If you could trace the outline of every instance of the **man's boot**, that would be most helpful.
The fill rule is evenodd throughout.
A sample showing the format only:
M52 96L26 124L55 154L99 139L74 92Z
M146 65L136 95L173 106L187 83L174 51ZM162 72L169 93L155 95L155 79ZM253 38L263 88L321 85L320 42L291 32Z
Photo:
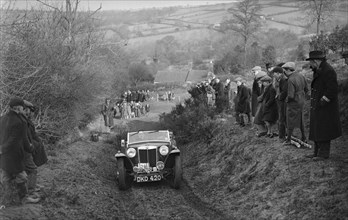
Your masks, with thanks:
M17 183L17 188L19 197L22 204L35 203L37 203L41 200L38 198L32 198L32 197L28 195L28 191L27 188L26 183Z
M10 205L11 201L12 188L11 183L11 182L4 181L3 183L2 198L0 202L0 206L3 208L4 208L9 205Z
M310 159L314 158L318 156L319 148L319 146L317 142L314 142L314 153L309 155L305 155L306 158L310 158Z
M320 142L318 143L319 147L319 150L316 157L313 158L313 160L317 161L319 160L328 159L330 155L330 141L325 141L327 142Z

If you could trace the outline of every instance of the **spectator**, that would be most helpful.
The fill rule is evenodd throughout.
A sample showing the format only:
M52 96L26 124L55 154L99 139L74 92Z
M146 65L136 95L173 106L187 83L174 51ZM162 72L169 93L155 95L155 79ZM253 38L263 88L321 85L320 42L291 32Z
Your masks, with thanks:
M216 97L216 109L218 113L220 113L222 112L224 108L223 103L224 105L224 86L220 80L221 79L215 78L214 81L214 85L213 87L215 91Z
M263 88L262 83L259 83L259 81L263 76L268 75L263 71L261 71L261 67L257 66L252 69L252 70L254 77L252 88L251 108L251 113L252 117L254 117L256 116L256 113L259 105L258 98L262 93L263 92ZM254 119L252 118L252 122Z
M326 61L326 57L324 53L320 51L310 51L308 60L314 73L313 76L313 80L311 84L311 100L310 123L309 139L314 141L314 153L311 155L307 155L307 157L317 160L328 159L330 155L331 140L341 136L342 132L340 120L338 98L338 88L337 75L335 71Z
M262 122L263 120L267 129L267 133L266 135L271 138L275 137L274 136L273 129L274 124L277 122L278 117L278 113L276 101L276 91L273 86L271 77L267 75L261 78L261 81L265 89L262 98L262 107L263 109Z
M34 146L30 144L28 137L28 129L27 122L23 115L25 105L23 100L19 98L12 98L9 103L10 111L5 115L1 117L0 126L0 143L2 155L1 156L1 168L3 171L3 198L2 205L8 205L11 193L11 185L13 180L16 184L16 186L21 203L35 203L39 202L39 198L34 198L28 195L27 184L27 175L25 171L24 152L32 153L34 149Z
M295 71L295 62L287 62L282 66L285 72L285 74L288 78L288 89L286 101L287 105L286 110L287 116L286 114L287 124L287 137L285 145L291 145L291 138L294 128L300 128L301 132L301 140L306 142L306 138L304 128L303 111L304 105L306 98L305 98L309 91L307 83L305 77L300 73Z
M236 80L237 86L237 91L238 101L235 103L237 104L236 109L238 120L240 126L245 126L246 123L244 119L244 114L247 115L249 110L250 113L250 107L247 105L251 104L248 102L249 97L249 93L247 87L242 83L243 79L238 77Z
M231 109L231 108L233 93L231 86L231 83L230 79L226 79L226 81L224 87L224 93L226 104L225 102L226 108L227 109Z
M24 100L25 106L24 112L27 120L28 128L28 135L29 141L34 147L34 152L32 153L24 152L25 164L25 170L28 176L28 190L29 194L33 195L37 192L41 190L42 186L38 185L37 182L37 167L42 165L46 163L47 161L47 156L44 150L43 145L41 141L36 132L34 124L31 119L32 119L35 109L35 108L32 103L29 102ZM36 159L34 162L34 154L36 157ZM37 158L40 157L39 160Z
M215 105L215 91L211 85L210 86L209 82L206 82L205 85L205 89L207 98L207 102L208 106L212 107L213 106Z
M248 120L248 125L252 124L251 123L251 100L252 92L251 88L247 87L247 82L244 78L242 81L242 83L247 89L248 93L247 106L246 113Z
M110 104L110 100L111 99L107 98L106 97L105 102L102 106L101 114L103 115L104 121L104 125L108 127L112 127L114 125L113 118L113 108Z
M278 110L278 127L279 137L280 141L285 141L286 131L287 126L286 125L286 104L285 100L287 96L287 77L285 76L283 68L277 66L273 69L274 81L274 86L276 90L276 98Z

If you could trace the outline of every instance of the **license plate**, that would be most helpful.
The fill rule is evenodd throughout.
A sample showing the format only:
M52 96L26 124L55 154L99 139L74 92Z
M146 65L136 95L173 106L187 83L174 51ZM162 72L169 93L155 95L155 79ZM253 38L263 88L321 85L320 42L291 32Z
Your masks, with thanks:
M162 176L158 174L154 174L156 175L139 176L136 177L136 181L139 182L149 182L160 181L162 178Z

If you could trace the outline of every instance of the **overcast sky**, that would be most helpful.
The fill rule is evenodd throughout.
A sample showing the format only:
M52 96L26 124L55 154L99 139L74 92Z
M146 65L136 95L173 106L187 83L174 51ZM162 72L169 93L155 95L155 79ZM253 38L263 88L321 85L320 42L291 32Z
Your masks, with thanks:
M160 7L181 6L185 6L190 5L190 6L211 4L224 3L234 2L236 0L226 0L222 1L218 0L208 0L210 1L198 0L193 1L191 0L150 0L152 1L146 0L139 1L131 0L126 1L116 0L81 0L80 6L83 11L88 9L93 10L98 9L101 4L102 6L102 10L136 10L146 8ZM15 0L15 7L21 9L29 9L32 7L38 7L38 3L34 0ZM61 4L65 0L41 0L47 2L51 4ZM5 0L0 0L1 1L7 1Z

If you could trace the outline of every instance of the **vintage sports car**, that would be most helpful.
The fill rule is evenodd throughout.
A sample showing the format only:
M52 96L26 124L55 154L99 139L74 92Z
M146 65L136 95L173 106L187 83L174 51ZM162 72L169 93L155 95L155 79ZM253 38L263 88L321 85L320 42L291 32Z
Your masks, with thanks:
M182 172L180 153L180 150L177 148L173 133L167 130L158 130L156 131L148 131L128 132L127 137L127 141L121 139L121 151L115 154L117 160L118 172L118 178L119 188L122 190L128 189L133 182L151 182L165 180L169 181L172 186L177 189L180 187Z

